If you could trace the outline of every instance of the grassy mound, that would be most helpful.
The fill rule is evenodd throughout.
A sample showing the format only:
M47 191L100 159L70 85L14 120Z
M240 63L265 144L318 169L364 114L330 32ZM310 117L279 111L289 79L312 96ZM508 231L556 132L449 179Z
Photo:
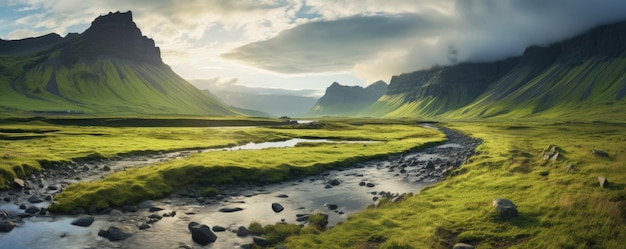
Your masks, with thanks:
M478 248L621 248L626 242L626 173L626 154L624 150L626 131L624 124L595 123L526 124L479 124L457 123L450 126L485 141L478 149L479 153L446 180L400 203L379 205L353 216L346 221L320 234L302 234L288 238L285 243L288 248L451 248L455 243L462 242L474 245ZM508 198L518 206L519 216L504 221L497 215L492 203L493 198ZM558 145L560 153L556 160L545 160L543 151L551 144ZM608 188L599 187L597 176L607 177L610 183ZM592 155L591 149L599 149L608 152L608 157ZM571 164L574 170L565 168Z

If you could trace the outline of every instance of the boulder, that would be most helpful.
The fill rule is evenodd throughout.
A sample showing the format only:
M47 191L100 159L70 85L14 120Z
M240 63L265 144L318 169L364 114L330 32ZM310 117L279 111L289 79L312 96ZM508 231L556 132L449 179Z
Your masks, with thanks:
M92 216L84 216L80 217L71 222L71 224L76 226L87 227L91 225L95 220L96 219Z
M221 212L228 213L242 211L243 209L238 207L232 208L224 207L226 208L222 208L218 210Z
M592 149L591 152L592 155L602 157L609 157L609 154L605 151L600 150L596 149Z
M366 187L371 187L369 188L374 187L375 187L375 184L370 182L366 184Z
M324 206L328 208L330 210L336 210L338 207L338 205L329 203L325 203Z
M215 225L217 226L213 226L211 230L214 232L222 232L226 231L226 228L221 226Z
M341 181L337 179L333 179L327 182L331 185L336 186L341 184Z
M243 226L239 226L236 235L239 237L244 237L250 235L250 231L245 227Z
M493 205L495 208L500 217L504 219L508 219L517 216L518 214L517 206L511 201L507 199L497 198L496 197L493 201Z
M199 224L200 223L194 222L190 222L188 225L188 229L189 229L192 235L192 240L197 243L204 246L214 242L217 240L217 236L210 230L208 226Z
M605 188L609 188L609 183L608 179L604 178L606 177L598 176L597 179L600 187Z
M124 240L132 236L133 235L133 231L134 230L129 227L125 226L116 227L118 226L110 226L107 230L101 229L98 233L99 236L104 237L110 240L111 241L117 241Z
M0 222L0 232L4 233L8 233L8 232L12 231L12 230L16 225L16 224L9 220L4 221Z
M19 187L22 188L26 187L27 185L25 181L19 178L14 178L14 184Z
M284 210L284 208L281 204L277 203L272 203L271 205L272 209L275 213L279 213Z
M269 245L269 241L265 238L260 236L253 236L253 242L258 245L262 247L265 247Z
M39 212L40 210L41 209L35 206L28 206L30 207L26 208L25 213L31 214L35 214Z
M471 245L464 243L458 243L453 246L453 249L475 249L475 247Z
M38 197L39 196L34 195L30 196L32 197L29 197L27 201L31 203L40 203L44 201L42 200Z

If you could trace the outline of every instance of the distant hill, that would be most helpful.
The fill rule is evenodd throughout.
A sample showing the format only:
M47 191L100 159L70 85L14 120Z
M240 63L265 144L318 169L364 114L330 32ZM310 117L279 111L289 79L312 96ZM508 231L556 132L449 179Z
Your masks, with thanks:
M0 112L23 113L76 113L122 115L150 114L163 115L242 115L202 92L181 78L162 62L159 48L155 46L154 41L144 36L133 21L131 11L124 13L117 12L96 18L88 29L81 34L70 34L63 38L55 33L40 37L9 41L0 40Z
M330 85L326 90L325 95L318 100L317 102L305 116L349 116L359 113L369 106L377 101L387 90L387 84L383 81L378 81L365 88L358 86L345 86L335 82Z
M456 65L440 67L394 76L391 81L386 93L375 103L363 111L354 115L363 116L394 117L423 117L457 119L497 118L516 119L536 118L542 119L593 120L626 120L626 21L602 26L570 39L544 47L533 46L526 49L522 56L490 63L464 63Z
M230 106L252 110L256 110L266 114L266 115L279 117L284 116L296 117L304 115L316 102L318 98L311 97L290 95L268 94L257 94L249 92L224 90L214 90L210 92L225 104ZM209 92L208 90L204 90L205 92Z

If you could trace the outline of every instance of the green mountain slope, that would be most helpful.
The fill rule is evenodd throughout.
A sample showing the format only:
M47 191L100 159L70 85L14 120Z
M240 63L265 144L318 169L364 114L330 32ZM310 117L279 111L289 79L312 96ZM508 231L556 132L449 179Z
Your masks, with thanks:
M375 103L359 115L386 117L425 117L451 119L478 119L491 118L514 119L557 119L580 120L626 120L626 21L599 27L571 39L544 47L528 47L522 56L491 63L467 63L419 71L393 77L386 93Z
M143 36L132 20L132 13L117 13L98 17L82 35L72 35L62 38L53 35L16 41L0 41L0 112L23 113L77 113L119 115L134 115L138 114L159 115L211 115L216 116L241 115L237 112L222 104L213 97L205 94L180 77L161 61L159 48L155 47L153 41Z

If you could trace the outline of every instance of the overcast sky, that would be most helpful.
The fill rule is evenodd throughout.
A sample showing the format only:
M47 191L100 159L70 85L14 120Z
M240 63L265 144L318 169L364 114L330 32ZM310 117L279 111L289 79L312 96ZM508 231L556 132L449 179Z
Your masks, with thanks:
M392 75L430 67L435 64L448 64L460 61L488 61L521 54L526 46L535 44L544 45L567 38L604 23L626 20L626 0L367 0L106 0L96 1L74 0L8 0L0 2L0 39L20 39L54 32L63 36L70 32L83 32L97 16L113 11L125 11L132 10L135 22L145 35L153 39L161 49L164 62L170 65L178 74L203 88L208 88L204 84L233 85L290 89L321 93L334 81L347 85L367 85L378 80L389 82Z

